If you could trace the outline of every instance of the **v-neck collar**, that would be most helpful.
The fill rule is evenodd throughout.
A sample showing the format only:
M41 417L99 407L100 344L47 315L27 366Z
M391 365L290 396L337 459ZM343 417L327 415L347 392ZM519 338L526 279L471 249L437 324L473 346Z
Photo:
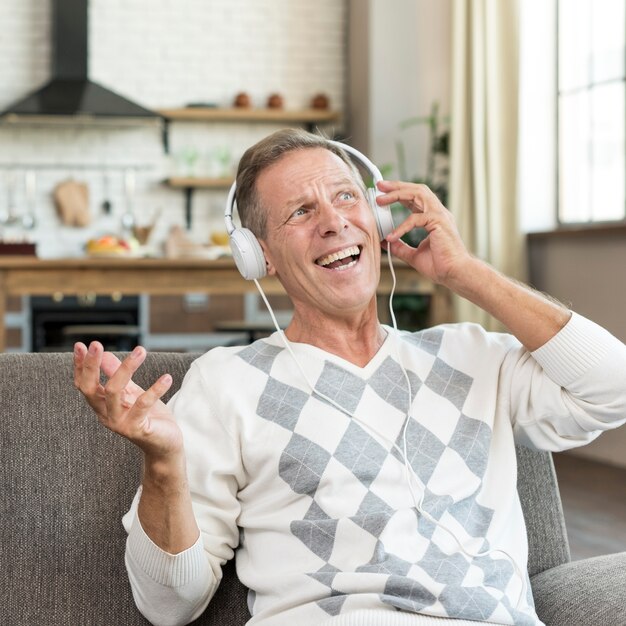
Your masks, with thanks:
M386 325L381 325L386 332L386 336L378 350L366 365L361 367L339 356L311 344L290 341L285 337L296 356L301 355L306 358L314 358L331 362L340 367L362 378L368 378L382 363L390 354L392 342L396 340L394 336L394 329ZM284 347L284 343L278 332L275 332L267 338L275 345L280 347Z

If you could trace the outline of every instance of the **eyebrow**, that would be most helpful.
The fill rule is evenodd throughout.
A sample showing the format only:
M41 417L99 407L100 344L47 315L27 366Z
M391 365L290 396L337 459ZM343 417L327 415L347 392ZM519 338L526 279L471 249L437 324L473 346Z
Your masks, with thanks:
M330 184L332 190L343 186L348 185L352 187L357 188L358 186L357 182L352 178L348 176L343 176L339 179L338 179ZM300 206L304 204L306 200L306 195L301 195L294 199L290 200L286 203L285 208L291 208L295 206Z

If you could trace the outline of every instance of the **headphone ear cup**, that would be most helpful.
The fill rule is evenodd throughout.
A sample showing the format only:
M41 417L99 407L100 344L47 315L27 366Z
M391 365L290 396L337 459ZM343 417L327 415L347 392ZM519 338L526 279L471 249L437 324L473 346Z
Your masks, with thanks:
M239 271L246 280L252 280L259 279L265 276L267 271L266 266L266 262L263 251L259 242L254 234L248 228L238 228L233 231L230 236L230 245L234 260Z
M373 212L381 241L385 239L393 231L395 227L392 216L391 209L389 206L381 206L377 204L376 199L378 194L376 188L368 188L367 193L368 201Z

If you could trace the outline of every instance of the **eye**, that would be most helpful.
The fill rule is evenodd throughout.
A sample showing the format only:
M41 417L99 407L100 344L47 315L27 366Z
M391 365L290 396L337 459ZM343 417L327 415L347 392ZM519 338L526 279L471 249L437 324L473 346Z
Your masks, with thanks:
M339 196L340 200L348 201L354 199L354 194L350 191L343 191Z
M307 211L305 207L300 207L293 212L290 217L293 218L301 217L305 215L306 215Z

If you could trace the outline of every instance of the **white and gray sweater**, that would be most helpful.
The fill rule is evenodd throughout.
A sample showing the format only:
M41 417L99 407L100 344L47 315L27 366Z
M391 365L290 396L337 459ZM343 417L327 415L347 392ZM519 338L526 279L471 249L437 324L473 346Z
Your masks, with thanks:
M126 553L127 568L137 607L155 624L186 624L203 611L220 581L222 564L236 553L237 573L249 591L250 626L351 626L489 623L536 626L541 623L535 614L528 577L526 531L516 487L515 442L551 451L585 445L600 432L626 422L626 346L593 323L576 314L554 338L531 355L511 335L490 333L473 324L445 325L414 334L392 331L375 357L363 369L308 344L290 344L300 365L321 396L315 395L277 333L248 347L216 348L195 361L170 405L183 431L194 510L202 534L195 546L176 556L163 552L146 537L135 514L140 491L124 521L129 534Z

